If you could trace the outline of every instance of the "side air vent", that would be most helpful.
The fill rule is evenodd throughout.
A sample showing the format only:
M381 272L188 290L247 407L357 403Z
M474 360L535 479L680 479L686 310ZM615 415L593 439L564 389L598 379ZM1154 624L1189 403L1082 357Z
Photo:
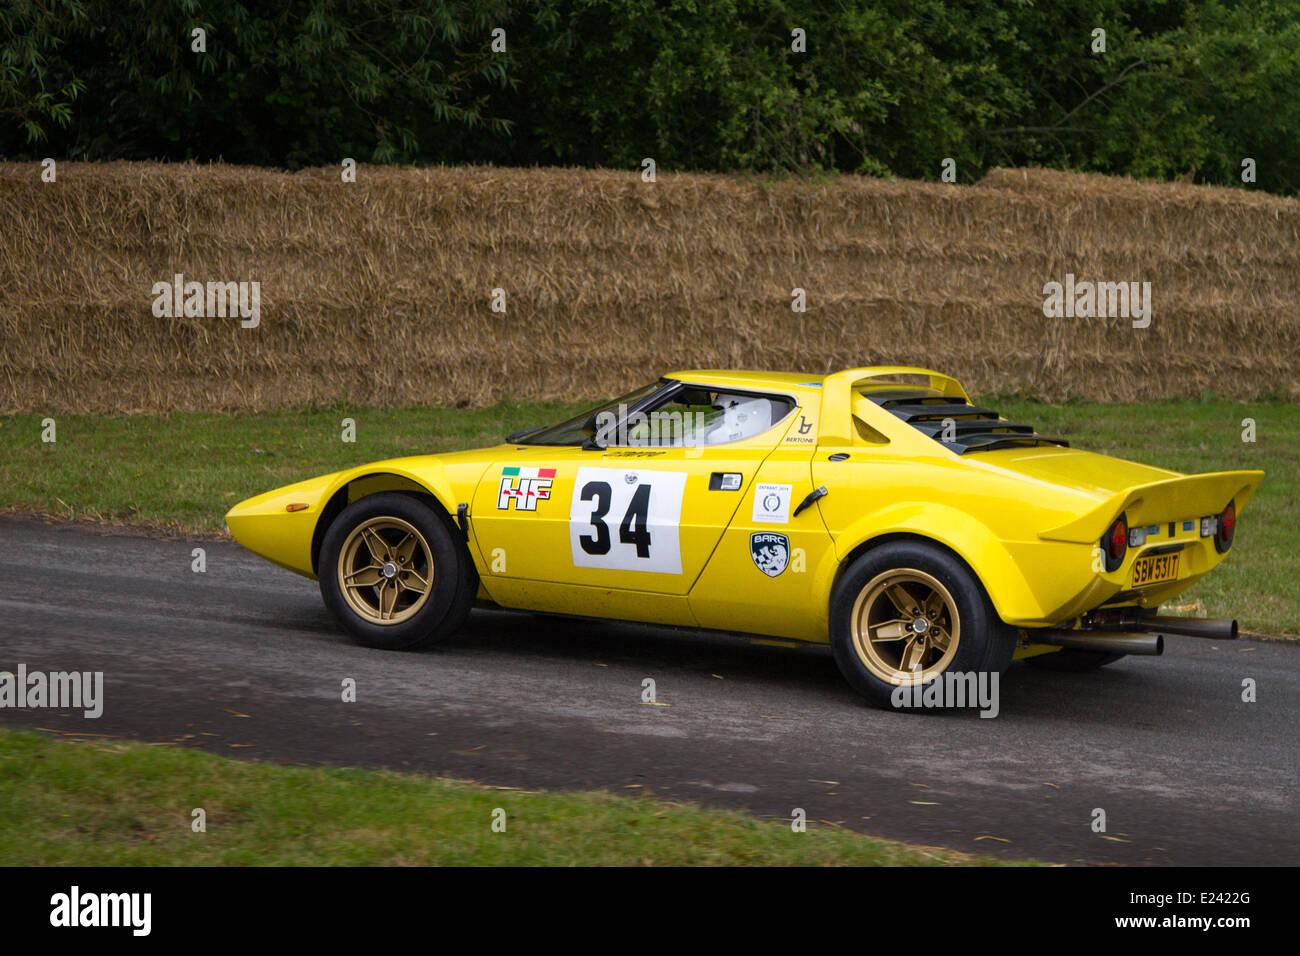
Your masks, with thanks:
M863 394L869 399L932 439L939 441L956 453L1020 446L1049 445L1068 447L1067 441L1037 434L1031 425L1015 423L1004 419L994 410L973 405L960 399L947 396L936 396L928 392L891 389Z

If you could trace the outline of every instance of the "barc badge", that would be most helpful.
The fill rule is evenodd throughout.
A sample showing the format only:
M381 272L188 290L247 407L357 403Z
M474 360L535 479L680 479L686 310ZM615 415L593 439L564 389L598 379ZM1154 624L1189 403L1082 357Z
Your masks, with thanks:
M761 532L751 534L750 539L751 556L757 568L770 577L776 577L783 573L789 562L789 541L786 535L778 533Z

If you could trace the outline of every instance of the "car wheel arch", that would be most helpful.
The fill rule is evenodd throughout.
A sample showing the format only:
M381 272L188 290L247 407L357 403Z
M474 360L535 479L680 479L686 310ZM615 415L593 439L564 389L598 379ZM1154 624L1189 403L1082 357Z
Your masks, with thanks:
M891 531L881 533L859 543L838 563L828 596L829 601L845 572L862 556L887 544L905 542L921 544L932 547L945 553L961 564L978 581L996 612L1002 617L1002 612L984 577L967 557L947 543L931 536L912 531Z
M313 531L311 546L311 560L313 572L319 574L319 559L324 538L330 527L348 505L371 495L387 492L401 493L417 498L427 505L458 534L459 530L446 505L431 488L413 479L396 473L379 471L352 476L338 487L329 497L320 513Z

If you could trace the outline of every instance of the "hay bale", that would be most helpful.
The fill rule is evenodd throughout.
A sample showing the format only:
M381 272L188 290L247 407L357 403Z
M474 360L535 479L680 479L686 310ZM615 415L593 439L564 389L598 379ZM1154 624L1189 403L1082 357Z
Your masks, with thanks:
M0 283L7 307L0 316L0 411L234 410L310 403L485 404L502 398L569 399L612 394L675 367L744 367L822 371L870 363L921 364L950 371L976 391L1028 391L1050 398L1144 399L1200 393L1247 398L1269 391L1300 398L1294 375L1300 326L1292 305L1300 291L1300 201L1239 190L1037 170L995 170L971 187L844 176L824 185L669 173L646 185L635 172L544 169L360 167L355 184L343 184L334 168L287 173L217 164L63 163L56 184L41 184L36 164L0 164ZM1042 285L1071 272L1081 280L1150 281L1155 305L1151 328L1134 330L1127 319L1045 318ZM195 281L260 281L261 326L247 331L231 318L155 318L151 287L177 273ZM505 316L488 308L492 288L508 292ZM808 312L791 312L791 289L807 289Z

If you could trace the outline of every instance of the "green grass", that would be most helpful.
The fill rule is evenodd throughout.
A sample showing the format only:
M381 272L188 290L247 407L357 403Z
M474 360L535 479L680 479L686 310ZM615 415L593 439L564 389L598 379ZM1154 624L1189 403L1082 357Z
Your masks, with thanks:
M812 821L804 833L794 833L788 823L607 793L530 792L486 788L467 783L378 771L292 767L242 762L185 749L105 740L70 742L25 732L0 730L0 865L144 865L998 865L994 859L883 841ZM206 833L191 831L193 809L206 811ZM493 832L490 825L496 808L505 810L506 832Z
M56 415L56 443L41 443L41 416L0 417L0 505L32 508L63 516L121 520L191 532L223 530L223 514L239 500L294 481L382 459L497 444L511 431L561 420L592 404L500 404L484 409L410 408L402 410L354 408L295 409L251 414L185 413L122 416ZM343 419L355 420L355 444L341 441Z
M584 404L503 404L484 409L305 409L249 414L184 413L130 416L57 416L57 444L41 443L41 415L0 417L0 505L173 528L191 533L220 531L224 512L238 500L289 482L377 459L497 443L508 430L560 420ZM1236 616L1248 631L1300 634L1300 581L1291 541L1300 520L1300 406L1277 402L1169 401L1134 404L1080 403L1053 405L1014 399L989 402L1006 416L1034 423L1045 433L1063 436L1077 446L1187 472L1259 467L1268 472L1264 484L1242 516L1239 541L1230 559L1179 602L1203 604L1211 616ZM344 417L356 419L356 444L339 440ZM1257 442L1243 443L1241 420L1256 420Z

